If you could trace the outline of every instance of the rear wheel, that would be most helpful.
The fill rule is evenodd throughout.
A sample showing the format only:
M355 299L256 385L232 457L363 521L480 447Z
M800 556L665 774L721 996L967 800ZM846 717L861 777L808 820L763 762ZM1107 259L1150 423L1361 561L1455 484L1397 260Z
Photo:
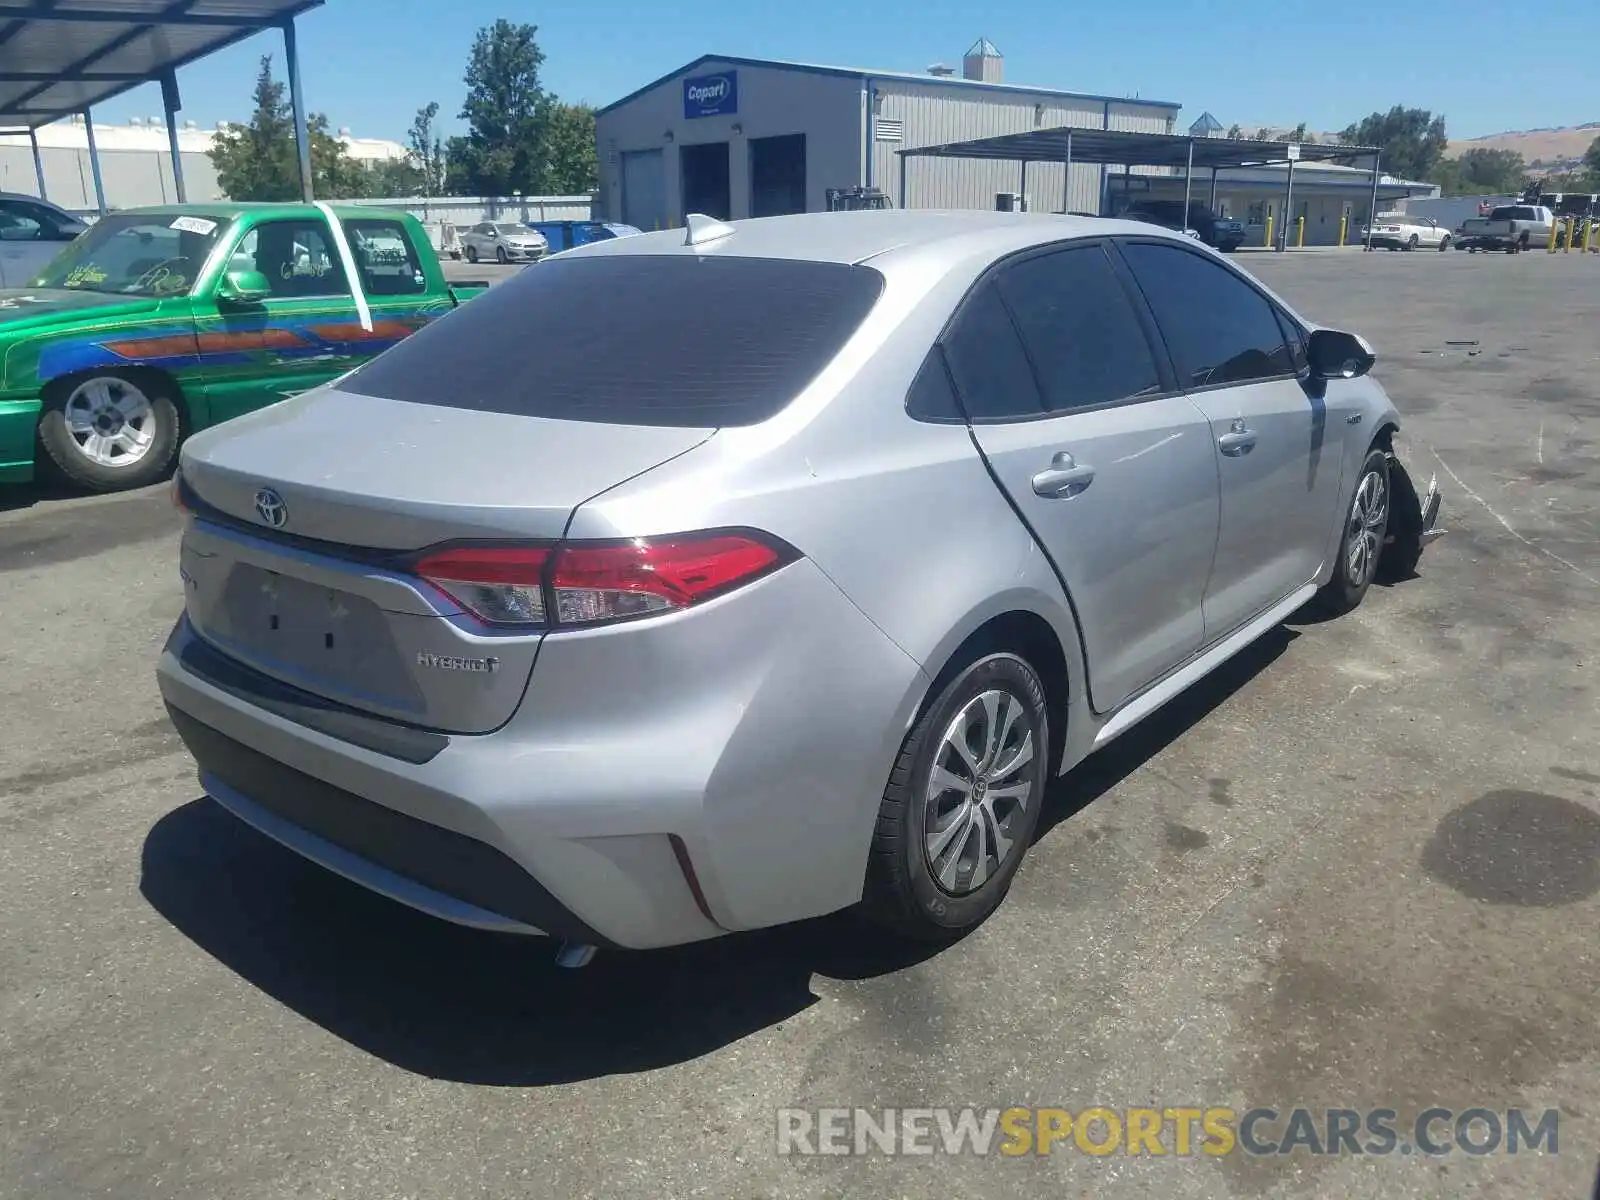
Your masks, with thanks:
M1416 250L1419 244L1419 236L1413 233L1407 241L1405 248L1408 252Z
M1449 249L1451 245L1451 239L1449 235L1445 235L1442 239L1438 247L1439 251L1443 252Z
M477 248L473 245L468 245L465 252L468 263L476 264L479 259Z
M985 655L961 670L942 690L903 742L880 807L862 906L867 916L900 934L921 939L949 939L975 928L1001 904L1035 832L1047 780L1050 741L1045 693L1035 670L1017 654L1004 652Z
M1381 554L1386 540L1391 508L1391 494L1388 457L1382 449L1373 447L1366 456L1344 524L1333 578L1317 594L1311 603L1322 616L1338 616L1353 610L1360 604L1376 575Z
M147 485L162 477L176 452L181 428L177 407L168 391L171 385L156 374L128 375L100 373L51 388L39 426L39 442L51 462L70 482L99 491L119 491Z

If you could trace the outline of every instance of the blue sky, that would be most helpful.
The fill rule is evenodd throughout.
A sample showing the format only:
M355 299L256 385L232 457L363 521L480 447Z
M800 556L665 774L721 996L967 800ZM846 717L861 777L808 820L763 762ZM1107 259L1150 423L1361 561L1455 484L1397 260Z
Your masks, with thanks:
M464 91L461 78L475 29L502 16L539 25L547 87L567 99L602 105L706 52L916 71L938 60L959 67L961 53L981 34L999 45L1009 82L1182 102L1184 125L1208 109L1222 121L1337 130L1375 109L1399 103L1445 113L1451 135L1462 138L1505 130L1600 121L1600 70L1595 70L1594 0L1543 0L1514 19L1494 20L1473 6L1402 3L1219 4L1196 7L1173 0L1145 0L1137 4L1079 4L1026 0L988 7L969 0L805 0L801 3L760 0L699 7L687 18L660 0L541 6L488 0L331 0L301 20L302 71L309 106L359 136L402 138L417 107L435 99L453 129ZM256 59L270 52L282 74L282 36L268 32L180 73L185 117L204 125L247 117ZM96 110L99 121L160 114L159 88L146 87Z

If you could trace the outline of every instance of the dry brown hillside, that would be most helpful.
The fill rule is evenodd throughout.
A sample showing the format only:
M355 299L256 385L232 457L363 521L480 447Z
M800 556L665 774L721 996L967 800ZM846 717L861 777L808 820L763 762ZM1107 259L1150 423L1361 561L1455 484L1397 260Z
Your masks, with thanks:
M1551 165L1581 159L1590 145L1600 134L1600 122L1590 122L1583 125L1522 131L1509 131L1472 139L1450 139L1446 155L1453 158L1473 149L1503 149L1520 153L1530 165L1537 163ZM1336 132L1320 132L1312 135L1320 142L1338 142ZM1289 128L1268 127L1268 136L1274 138L1288 137ZM1252 138L1261 127L1254 125L1244 125L1244 135Z
M1474 148L1507 150L1520 153L1528 163L1551 163L1582 158L1589 146L1600 134L1600 122L1591 122L1581 126L1506 132L1469 140L1450 140L1448 153L1452 158Z

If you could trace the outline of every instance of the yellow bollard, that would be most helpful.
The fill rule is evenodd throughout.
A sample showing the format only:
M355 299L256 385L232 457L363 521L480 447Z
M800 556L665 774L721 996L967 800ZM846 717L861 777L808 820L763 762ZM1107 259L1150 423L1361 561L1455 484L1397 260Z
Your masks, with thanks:
M1575 218L1569 216L1566 220L1566 235L1563 247L1563 253L1570 253L1576 232L1576 227Z
M1547 248L1547 252L1552 254L1556 253L1557 234L1559 227L1559 221L1553 220L1548 240Z
M1337 246L1343 248L1346 242L1348 218L1347 216L1341 216Z
M1265 233L1264 244L1267 248L1271 248L1273 244L1273 216L1268 214L1265 225Z
M1303 248L1303 243L1305 222L1305 218L1302 216L1297 219L1296 248Z

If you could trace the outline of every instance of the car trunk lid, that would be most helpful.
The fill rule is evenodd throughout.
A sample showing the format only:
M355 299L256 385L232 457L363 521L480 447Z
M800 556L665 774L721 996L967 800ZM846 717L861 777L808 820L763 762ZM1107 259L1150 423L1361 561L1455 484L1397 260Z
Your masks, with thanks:
M200 636L251 668L322 698L426 728L463 733L490 732L512 716L531 672L542 631L486 627L412 569L418 550L464 540L556 542L581 503L704 442L713 430L628 426L534 418L382 400L329 386L197 435L186 445L180 462L181 488L194 517L185 536L181 562L188 618Z

